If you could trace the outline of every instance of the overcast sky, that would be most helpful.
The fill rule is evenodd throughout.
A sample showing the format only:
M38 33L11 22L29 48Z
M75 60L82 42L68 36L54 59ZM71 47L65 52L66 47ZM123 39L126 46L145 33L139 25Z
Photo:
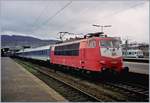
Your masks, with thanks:
M58 0L58 1L49 0L43 1L45 0L25 0L21 1L17 0L0 0L1 6L0 12L1 14L0 22L1 20L1 34L6 34L10 35L14 34L21 35L25 35L37 37L43 39L49 39L58 37L57 33L63 31L74 33L83 33L83 34L91 32L97 32L102 29L92 26L93 24L108 25L112 25L112 27L104 28L105 33L111 36L117 36L123 39L127 38L131 41L144 42L149 42L149 0L114 0L102 1L104 0L99 1L85 0L87 1L80 0L71 2L66 0L62 1Z

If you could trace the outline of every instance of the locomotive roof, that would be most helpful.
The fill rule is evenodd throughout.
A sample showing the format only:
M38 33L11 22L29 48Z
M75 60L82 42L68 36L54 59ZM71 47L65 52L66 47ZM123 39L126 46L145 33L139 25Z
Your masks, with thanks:
M77 40L73 41L65 42L57 44L54 44L54 46L57 46L70 44L78 43L82 41L85 41L90 38L86 38L86 39Z
M25 52L36 51L44 50L49 49L51 45L46 45L48 46L43 46L34 48L30 48L22 50L21 50L18 52L17 53Z
M115 37L89 37L91 38L86 38L72 41L59 43L60 44L55 44L52 46L59 46L64 45L77 43L91 39L97 38L98 39L104 39L105 38L110 39L114 38L119 39Z

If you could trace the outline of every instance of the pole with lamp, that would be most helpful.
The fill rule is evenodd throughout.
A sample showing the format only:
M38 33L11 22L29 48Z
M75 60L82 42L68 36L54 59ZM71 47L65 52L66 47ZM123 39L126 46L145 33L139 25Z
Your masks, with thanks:
M103 29L106 27L113 27L110 25L102 25L94 24L91 26L100 27L101 28L101 32L105 31Z

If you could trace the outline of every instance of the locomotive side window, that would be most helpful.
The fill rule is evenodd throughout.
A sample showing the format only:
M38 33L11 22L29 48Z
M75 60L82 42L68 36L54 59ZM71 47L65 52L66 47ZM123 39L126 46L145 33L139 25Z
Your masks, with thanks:
M60 46L56 46L54 51L54 55L58 55L69 56L78 56L79 54L79 43L74 43L76 44L72 44Z
M95 48L96 46L96 40L89 40L88 43L88 47L91 48Z

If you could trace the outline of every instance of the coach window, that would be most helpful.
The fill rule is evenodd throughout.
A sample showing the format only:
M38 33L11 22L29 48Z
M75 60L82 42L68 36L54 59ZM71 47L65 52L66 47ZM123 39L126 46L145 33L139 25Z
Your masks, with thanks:
M45 55L45 50L43 50L42 53L42 55Z
M45 55L48 55L48 50L45 50Z
M46 50L42 51L45 53L42 55L46 55Z
M89 40L88 42L88 46L91 48L95 48L96 46L96 40Z

